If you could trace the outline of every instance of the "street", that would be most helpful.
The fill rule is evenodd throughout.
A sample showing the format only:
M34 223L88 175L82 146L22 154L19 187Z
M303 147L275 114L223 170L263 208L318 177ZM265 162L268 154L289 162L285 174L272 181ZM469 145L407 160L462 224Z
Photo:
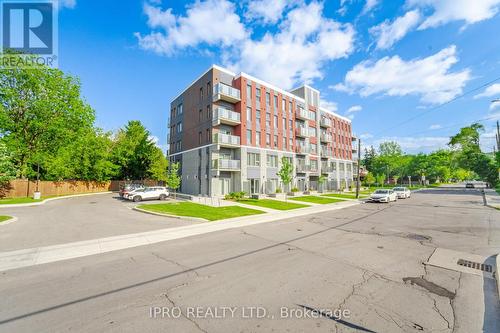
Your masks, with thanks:
M488 258L500 252L500 211L484 206L480 190L448 187L414 192L411 198L388 204L367 203L339 210L211 233L113 252L1 272L0 299L0 332L123 331L160 332L345 332L500 332L500 308L495 280L485 274L470 274L425 263L441 248ZM150 230L160 217L144 216ZM29 236L43 240L43 232ZM342 311L342 318L335 315Z

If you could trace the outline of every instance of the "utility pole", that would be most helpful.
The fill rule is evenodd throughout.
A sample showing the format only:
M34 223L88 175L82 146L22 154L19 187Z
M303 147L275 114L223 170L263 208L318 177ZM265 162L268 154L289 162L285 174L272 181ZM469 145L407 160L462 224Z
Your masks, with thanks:
M496 123L497 127L496 139L497 147L497 151L500 151L500 125L498 119Z
M357 169L357 173L356 192L356 199L360 198L359 197L360 185L360 165L361 159L360 161L361 141L359 137L358 139L358 154Z

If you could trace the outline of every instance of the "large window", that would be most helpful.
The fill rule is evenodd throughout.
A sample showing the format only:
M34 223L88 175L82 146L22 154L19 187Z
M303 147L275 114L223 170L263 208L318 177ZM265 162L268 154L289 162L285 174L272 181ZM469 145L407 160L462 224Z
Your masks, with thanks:
M277 110L278 106L278 98L275 94L274 99L274 109Z
M265 101L267 106L271 105L270 104L270 93L268 92L266 92L266 101Z
M315 127L311 127L310 125L309 130L309 135L315 137L316 137L317 133L316 129Z
M247 130L247 143L250 144L252 143L252 132L251 130Z
M179 104L177 107L177 115L181 115L183 112L183 104Z
M258 131L256 133L256 146L259 147L260 147L261 143L261 133L262 132Z
M311 169L312 170L318 170L318 161L316 160L312 160L310 161Z
M257 100L261 101L260 100L261 96L261 92L260 88L256 88L256 96Z
M251 122L252 118L252 109L251 107L247 107L246 111L247 113L246 118L248 122Z
M270 146L270 142L271 138L269 133L267 133L266 136L266 146Z
M267 167L277 168L278 166L278 157L275 155L267 155Z
M274 128L277 129L278 129L278 117L276 114L274 117Z
M252 88L251 84L247 84L247 98L250 99L251 99L252 95Z
M247 153L247 165L250 166L260 166L260 154L254 153Z

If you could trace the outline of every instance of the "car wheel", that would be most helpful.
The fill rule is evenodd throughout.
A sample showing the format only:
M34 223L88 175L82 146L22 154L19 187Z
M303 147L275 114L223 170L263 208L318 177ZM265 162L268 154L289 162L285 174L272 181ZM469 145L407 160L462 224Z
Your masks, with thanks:
M135 196L133 199L134 202L138 202L142 200L141 196Z
M167 199L167 196L165 194L161 194L159 197L159 200L163 200L162 201Z

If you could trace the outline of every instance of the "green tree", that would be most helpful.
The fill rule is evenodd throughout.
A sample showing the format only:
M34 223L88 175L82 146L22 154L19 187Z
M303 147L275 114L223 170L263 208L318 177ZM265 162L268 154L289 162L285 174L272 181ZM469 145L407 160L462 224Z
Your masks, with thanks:
M119 166L118 178L134 180L141 180L147 178L149 174L150 167L157 154L155 143L150 137L149 131L142 125L140 121L129 121L124 129L120 129L116 135L112 158L114 163Z
M55 156L61 147L77 139L82 132L92 128L95 117L94 112L90 106L82 100L80 93L80 84L76 78L66 75L60 70L43 66L11 68L0 62L0 136L12 155L12 160L22 179L34 175L34 166ZM11 57L20 57L12 53Z
M4 183L15 178L17 174L17 171L14 164L12 160L12 155L7 149L4 143L0 141L0 187Z
M322 192L323 190L323 184L326 182L327 178L325 175L321 174L320 176L319 174L318 180L319 188Z
M382 173L383 174L379 174L375 176L376 180L378 186L383 186L386 179L386 175Z
M177 190L180 186L181 184L181 180L179 174L179 170L180 166L179 162L174 162L176 163L171 163L169 167L167 180L167 184L170 189L174 190L174 200L175 198L175 194Z
M365 148L365 151L364 156L362 160L362 163L368 171L373 171L373 164L376 158L377 158L377 154L375 148L372 146L369 147L371 148Z
M149 168L148 172L151 178L158 181L167 182L168 178L168 161L163 153L160 148L156 148L154 154L152 161Z
M286 187L290 184L293 178L293 166L289 158L283 157L282 156L281 165L281 166L277 174L281 181L284 187ZM287 193L286 188L283 189L283 190L285 194L285 200L287 200Z
M370 187L374 184L376 180L372 173L370 172L369 171L366 175L364 180L366 184Z

